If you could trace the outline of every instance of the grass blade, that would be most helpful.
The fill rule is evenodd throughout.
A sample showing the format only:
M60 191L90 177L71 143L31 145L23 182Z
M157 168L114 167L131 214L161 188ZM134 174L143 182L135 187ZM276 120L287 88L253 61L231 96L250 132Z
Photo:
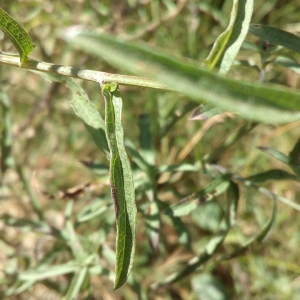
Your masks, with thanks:
M110 180L112 196L114 202L116 217L117 234L116 245L116 275L114 288L116 289L122 286L127 280L129 274L132 267L135 249L136 221L136 215L137 211L135 203L135 194L130 163L124 147L124 135L121 122L122 102L119 90L115 84L107 84L102 89L103 95L105 99L105 122L106 134L110 151Z
M26 31L22 28L17 21L13 19L10 15L0 8L0 27L1 29L5 34L12 42L18 51L20 55L20 60L21 64L25 61L29 54L31 53L35 46L32 42L29 36Z
M238 52L245 38L248 31L253 10L253 0L234 0L229 24L225 31L221 34L215 42L213 48L210 53L206 61L207 68L210 70L217 66L220 66L219 73L225 75L228 71L233 63Z

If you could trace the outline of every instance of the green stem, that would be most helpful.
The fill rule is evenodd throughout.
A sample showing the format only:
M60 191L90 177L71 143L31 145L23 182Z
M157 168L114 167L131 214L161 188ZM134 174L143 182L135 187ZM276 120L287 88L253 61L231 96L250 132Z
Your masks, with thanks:
M24 63L20 65L20 59L18 55L16 55L0 52L0 63L19 67L30 70L50 73L76 78L97 82L103 84L114 82L120 85L125 85L141 87L145 87L154 89L165 90L171 90L170 88L159 82L151 78L134 76L126 75L114 74L103 72L91 70L84 69L80 69L72 67L60 65L44 62L39 61L28 58Z

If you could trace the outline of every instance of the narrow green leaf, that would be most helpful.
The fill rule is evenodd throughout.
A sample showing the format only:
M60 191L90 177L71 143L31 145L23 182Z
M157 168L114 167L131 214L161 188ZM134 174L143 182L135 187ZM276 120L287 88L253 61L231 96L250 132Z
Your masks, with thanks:
M135 193L130 164L124 145L124 135L121 122L122 102L119 90L116 84L108 84L101 88L105 101L105 124L106 134L110 151L110 181L112 197L114 202L116 217L117 234L116 245L116 275L114 288L116 289L120 287L126 282L133 263L135 248L136 222L136 215L137 211L135 201Z
M262 243L263 241L269 234L273 228L276 222L276 220L278 209L277 201L274 197L270 197L273 202L273 204L272 213L270 218L262 229L257 235L250 239L242 246L238 248L231 253L220 257L218 260L228 260L238 256L245 253L245 252L250 246L255 244L256 243Z
M15 284L11 287L5 291L4 296L6 296L8 298L9 296L21 294L22 292L27 291L35 284L36 284L36 281L34 280L30 280L23 282L16 280Z
M229 185L228 181L223 178L218 178L208 185L208 186L194 194L184 199L177 203L173 204L166 209L165 214L172 216L179 217L187 215L202 204L216 196L217 196L225 192Z
M81 118L87 130L91 135L94 141L98 148L106 154L108 154L108 147L106 138L105 133L105 128L104 121L92 102L90 101L88 96L84 90L72 79L69 78L65 80L65 85L72 91L73 97L72 101L70 103L77 116Z
M81 268L81 264L80 263L75 261L72 261L67 263L59 265L51 266L46 266L42 269L28 270L29 271L20 272L18 279L25 281L33 280L35 281L42 280L48 278L62 275L75 272L79 270Z
M197 66L198 62L192 63L171 55L156 51L144 45L139 45L131 43L102 34L81 32L66 36L68 43L89 53L105 59L115 66L124 69L135 74L148 76L155 78L175 90L199 103L206 101L209 104L224 110L236 112L246 119L267 123L278 124L288 123L300 120L300 105L299 94L291 90L274 86L269 86L238 81L221 76Z
M277 169L273 169L267 171L250 176L247 178L245 179L256 183L268 181L266 180L297 180L297 177L294 175L287 172L283 170Z
M19 24L19 23L3 10L0 7L0 27L1 29L5 34L12 42L18 51L20 55L20 61L22 65L34 48L35 47L26 31Z
M193 195L186 198L177 203L171 205L165 212L165 214L170 216L179 217L187 215L192 211L198 207L200 205L206 201L205 197L201 199L198 195L193 194Z
M170 216L170 218L173 224L175 230L177 234L179 243L183 245L189 250L191 251L191 245L192 241L191 236L184 222L178 217Z
M280 161L286 164L289 164L289 160L288 156L287 156L281 152L273 148L269 147L258 147L258 149L270 155Z
M110 209L111 204L108 205L105 201L98 199L95 201L88 206L83 208L77 215L76 218L77 222L82 223L80 222L85 222L97 216L99 216L105 212L109 209Z
M300 65L297 61L293 60L290 58L282 56L277 56L274 61L271 62L277 64L284 66L297 73L298 74L300 74Z
M207 68L210 70L217 66L220 66L219 74L225 75L228 71L233 63L238 52L248 32L249 27L252 14L253 10L253 0L234 0L229 24L225 31L219 36L215 42L213 47L206 61Z
M86 93L73 79L58 75L57 75L35 71L34 72L38 74L50 82L54 81L59 82L67 86L71 90L73 98L70 102L73 109L76 114L84 123L85 127L92 137L96 145L100 150L106 154L110 153L109 152L108 146L105 133L105 126L104 121L92 102L90 100Z
M269 190L265 188L258 186L251 181L230 172L225 168L219 165L210 165L213 169L218 170L221 174L229 176L233 179L238 181L242 183L247 187L249 187L253 188L263 194L272 199L278 200L287 205L299 211L300 211L300 205L288 199L273 193Z
M296 52L300 53L300 37L297 36L293 34L279 29L271 26L258 24L251 24L249 30L252 34L262 39L267 41L271 44L278 45L285 47Z
M200 163L196 162L196 163L192 165L192 164L171 165L162 165L158 167L157 171L158 173L171 172L198 172L202 170L202 167Z
M0 220L3 220L8 226L17 227L25 231L31 231L47 233L51 234L56 237L58 238L62 238L61 231L56 229L57 228L52 227L43 221L36 221L25 219L16 219L8 215L4 215L0 217Z
M273 148L267 147L259 147L260 150L265 152L282 162L290 167L294 172L299 179L300 177L300 139L299 139L294 146L294 147L288 156L277 150Z
M66 294L62 299L63 300L70 300L77 299L79 293L82 285L86 277L87 276L88 268L89 267L85 266L84 267L77 271L70 284L68 290Z
M201 253L190 260L182 269L175 273L169 276L164 280L158 284L154 284L153 287L156 287L161 285L173 283L182 279L196 271L196 270L210 259L216 252L219 247L223 242L235 220L239 196L239 193L237 185L231 181L230 183L230 187L228 190L227 200L228 204L226 214L222 222L221 222L218 234L209 241L205 248Z
M73 255L77 261L81 261L85 259L87 256L87 254L83 246L81 245L80 238L77 234L73 225L69 217L67 219L64 230L63 229L62 234L65 240L65 243L69 246L71 250Z

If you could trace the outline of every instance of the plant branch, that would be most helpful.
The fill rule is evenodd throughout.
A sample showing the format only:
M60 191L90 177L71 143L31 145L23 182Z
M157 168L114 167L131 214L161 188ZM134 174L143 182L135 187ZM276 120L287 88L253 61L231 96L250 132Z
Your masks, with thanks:
M126 75L115 74L91 70L77 68L39 61L28 58L23 64L20 64L20 57L17 55L1 52L0 53L0 63L23 68L31 70L55 74L97 82L103 84L114 82L122 85L126 85L140 87L145 87L154 89L172 91L169 87L153 79L145 77Z

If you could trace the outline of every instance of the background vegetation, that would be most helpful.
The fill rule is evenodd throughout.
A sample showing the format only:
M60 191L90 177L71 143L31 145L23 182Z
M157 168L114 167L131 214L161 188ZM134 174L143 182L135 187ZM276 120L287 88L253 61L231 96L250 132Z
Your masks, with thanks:
M66 87L56 83L50 84L39 76L28 71L1 65L1 113L2 145L2 166L0 198L0 290L5 299L61 299L73 282L77 286L76 299L162 299L300 299L299 263L298 246L300 241L298 216L300 211L280 203L275 228L264 242L253 244L245 254L228 261L218 261L218 257L229 253L258 233L272 214L272 201L263 194L237 181L240 193L237 221L216 255L198 271L173 284L156 287L152 286L178 270L199 253L218 231L224 212L225 196L221 191L214 189L208 193L192 195L209 185L215 178L215 170L206 169L206 162L217 164L295 203L299 197L299 183L286 164L267 153L275 149L288 155L299 138L300 122L279 126L254 124L228 113L222 113L206 120L189 120L197 105L179 94L127 87L120 88L124 102L123 123L128 151L132 161L137 192L138 218L137 246L135 262L128 284L114 292L113 288L115 220L108 180L108 163L105 156L99 152L80 120L76 117L69 104L71 97ZM142 40L167 52L203 62L217 37L228 25L232 1L209 0L119 1L0 1L0 6L23 25L37 46L32 54L35 59L82 68L121 73L103 61L72 48L60 38L67 26L84 25L93 30L99 30L131 40ZM261 54L264 45L249 34L235 64L226 76L243 81L262 81L295 88L299 87L297 71L274 62L266 64ZM272 25L296 34L299 30L299 13L300 1L255 1L252 23ZM196 203L210 199L179 219L165 213L168 206L187 198ZM76 253L81 253L81 248L90 254L92 268L82 281L76 279L77 261ZM104 108L99 86L94 83L79 81L102 115ZM152 174L144 172L142 166L144 161L157 167L178 165L173 171ZM284 56L299 61L299 55L283 49L279 49L273 57ZM15 51L10 41L1 34L1 50L9 52ZM3 140L9 130L13 141L11 149L5 148ZM270 170L279 170L271 174L254 176ZM42 216L38 216L36 206L41 208Z

